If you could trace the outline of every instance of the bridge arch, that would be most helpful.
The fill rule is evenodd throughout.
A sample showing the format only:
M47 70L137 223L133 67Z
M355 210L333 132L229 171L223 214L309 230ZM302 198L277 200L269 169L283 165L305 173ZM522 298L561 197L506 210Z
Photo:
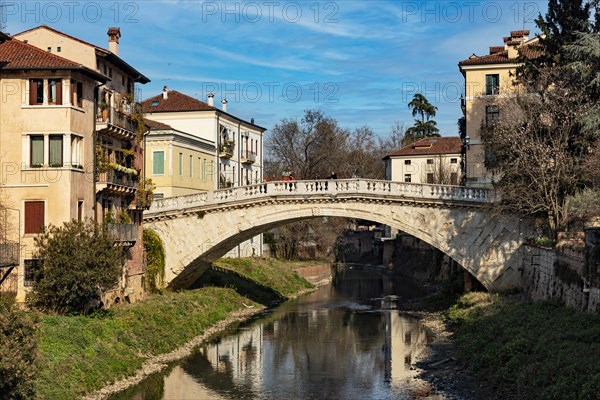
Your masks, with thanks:
M166 279L171 288L186 288L193 284L212 263L238 244L268 230L291 222L320 217L339 217L368 220L386 224L412 235L435 247L453 259L474 276L491 292L520 285L520 259L518 249L527 233L526 228L518 218L491 212L485 196L469 194L468 189L430 185L406 185L384 181L349 180L335 182L326 186L320 181L264 184L215 192L212 199L206 194L169 199L155 204L145 217L145 225L158 233L165 243L167 272ZM321 185L319 190L314 190L315 185Z

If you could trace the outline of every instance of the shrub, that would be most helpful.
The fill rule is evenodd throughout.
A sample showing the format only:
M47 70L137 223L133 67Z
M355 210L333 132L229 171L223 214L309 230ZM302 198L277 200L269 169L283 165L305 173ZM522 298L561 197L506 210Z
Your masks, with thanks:
M163 242L155 231L148 229L144 229L143 234L143 243L147 253L147 281L148 291L157 292L159 287L163 285L165 276L165 254Z
M124 260L121 249L116 247L105 226L97 224L88 219L85 223L76 221L67 222L62 227L50 226L47 231L35 239L37 250L36 258L41 261L39 270L36 272L31 292L27 298L30 305L41 310L62 313L86 313L95 306L100 305L102 293L116 286L120 277Z
M23 399L32 399L35 395L32 382L36 372L35 359L37 348L37 336L34 322L27 314L16 307L13 301L0 294L0 391L2 399L12 400Z

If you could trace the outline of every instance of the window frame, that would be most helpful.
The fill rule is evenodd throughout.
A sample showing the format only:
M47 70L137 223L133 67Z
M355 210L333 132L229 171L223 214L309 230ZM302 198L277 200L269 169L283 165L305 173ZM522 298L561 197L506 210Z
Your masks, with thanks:
M44 78L30 78L29 81L29 105L35 106L44 104ZM40 95L40 88L41 90L41 98ZM34 89L35 86L35 91Z
M500 93L500 75L498 74L486 74L485 76L486 82L485 80L485 85L486 95L499 95Z
M48 104L55 105L63 105L62 87L63 83L62 84L62 79L58 78L59 79L52 78L47 80L48 84ZM52 82L56 88L56 96L53 100L52 95Z
M41 259L25 259L23 265L23 287L32 287L34 282L36 273L39 269L41 265Z
M23 227L25 235L34 235L42 233L44 228L46 225L46 202L43 200L25 200L23 207L24 223ZM27 218L35 218L30 216L31 211L41 211L42 221L32 221ZM40 208L37 210L30 209L35 205ZM36 228L38 229L31 229Z
M165 164L166 160L165 155L165 150L153 150L152 153L152 175L155 176L164 176L165 174ZM156 154L158 153L162 153L162 173L157 173L156 170Z
M499 106L495 105L486 105L485 108L485 119L486 117L485 123L487 128L490 128L494 126L499 120L500 116L500 110Z
M30 168L40 168L44 166L45 162L45 135L41 134L34 134L28 135L29 149L29 164L28 162ZM37 139L41 138L41 163L33 163L34 157L34 152L33 139Z
M412 179L412 174L404 174L404 181L402 182L407 183L411 183Z

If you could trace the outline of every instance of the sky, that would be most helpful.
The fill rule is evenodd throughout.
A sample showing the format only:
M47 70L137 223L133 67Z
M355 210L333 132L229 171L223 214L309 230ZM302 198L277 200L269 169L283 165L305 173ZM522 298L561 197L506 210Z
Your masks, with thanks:
M535 1L502 0L394 1L373 0L313 1L201 1L197 0L91 1L20 1L0 0L1 20L4 31L13 34L44 24L102 47L108 47L107 28L113 26L121 27L120 56L150 79L150 83L140 86L142 99L159 94L164 86L205 101L209 92L215 93L215 106L226 97L228 112L269 129L284 119L300 119L306 109L319 109L346 128L353 129L367 125L379 136L387 137L396 121L408 128L415 122L407 105L415 93L422 93L439 109L435 119L443 136L457 135L457 119L461 117L460 96L464 89L464 81L457 64L474 53L478 55L488 54L489 46L503 45L502 38L512 30L527 29L539 34L533 19L547 11L547 0Z

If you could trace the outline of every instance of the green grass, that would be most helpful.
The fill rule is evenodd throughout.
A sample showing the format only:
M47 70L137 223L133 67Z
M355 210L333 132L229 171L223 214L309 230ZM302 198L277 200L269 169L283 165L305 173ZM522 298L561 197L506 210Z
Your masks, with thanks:
M512 399L560 400L567 399L597 399L600 395L600 316L577 312L552 302L531 302L518 295L493 295L478 293L470 293L462 297L448 312L448 321L455 329L455 339L461 361L469 368L486 378L490 378Z
M133 375L148 356L167 353L184 344L217 322L226 318L232 311L243 308L242 303L248 304L252 302L230 289L214 288L205 288L197 290L175 293L167 293L133 305L117 307L96 318L80 316L40 316L41 341L40 346L40 359L41 367L36 384L38 399L75 399L126 376Z
M274 259L241 259L225 258L217 261L213 264L218 267L231 270L245 276L258 284L272 289L284 297L288 298L303 290L313 288L313 285L299 276L294 269L301 266L314 264L314 262L292 261L282 261Z

